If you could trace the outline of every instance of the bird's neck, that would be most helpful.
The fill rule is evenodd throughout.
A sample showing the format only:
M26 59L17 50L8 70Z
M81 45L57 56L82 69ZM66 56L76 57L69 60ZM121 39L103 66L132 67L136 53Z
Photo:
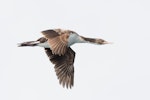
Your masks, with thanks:
M80 36L77 34L70 34L69 38L68 39L68 47L76 43L89 43L101 45L106 43L103 42L107 42L105 40L101 39L93 38L89 38L81 36Z
M69 38L68 39L68 47L76 43L86 43L86 41L85 41L77 34L70 34Z

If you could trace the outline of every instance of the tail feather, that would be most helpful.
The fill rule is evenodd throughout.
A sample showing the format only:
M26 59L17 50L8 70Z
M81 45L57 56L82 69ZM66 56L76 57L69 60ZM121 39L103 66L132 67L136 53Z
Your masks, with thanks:
M29 46L37 46L38 43L39 45L39 41L27 41L29 42L18 43L18 47Z

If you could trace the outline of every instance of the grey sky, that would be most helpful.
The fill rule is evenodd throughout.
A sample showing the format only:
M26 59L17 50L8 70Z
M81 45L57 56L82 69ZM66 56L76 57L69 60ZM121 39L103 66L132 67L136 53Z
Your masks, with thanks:
M150 47L150 1L148 0L0 0L0 24L1 28L0 31L1 35L0 40L1 49L0 56L1 61L0 64L0 100L61 100L59 99L72 100L82 99L89 100L150 100L150 86ZM105 45L101 46L88 44L74 44L72 47L76 53L75 66L75 82L74 87L70 90L63 88L59 83L55 74L53 66L49 61L43 49L39 47L31 48L19 48L15 45L20 42L31 40L35 40L42 36L41 31L47 29L51 29L54 28L61 28L75 30L78 34L89 37L98 37L114 43L113 45Z

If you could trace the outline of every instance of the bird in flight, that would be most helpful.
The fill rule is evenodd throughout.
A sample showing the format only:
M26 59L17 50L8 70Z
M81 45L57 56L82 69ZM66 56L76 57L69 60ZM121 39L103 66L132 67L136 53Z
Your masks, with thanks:
M30 46L32 47L37 46L44 47L46 53L49 58L49 60L56 66L54 66L57 77L59 81L59 83L63 85L63 87L71 88L73 86L74 82L74 63L75 53L71 48L70 46L76 43L90 43L102 45L104 44L108 44L110 43L102 39L93 38L89 38L78 35L76 32L70 30L56 29L51 29L49 30L45 30L41 32L44 36L35 41L31 41L20 43L17 45L20 47Z

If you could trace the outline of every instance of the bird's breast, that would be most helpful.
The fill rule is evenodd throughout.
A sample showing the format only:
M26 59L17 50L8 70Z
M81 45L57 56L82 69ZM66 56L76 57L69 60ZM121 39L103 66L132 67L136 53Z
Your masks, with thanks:
M81 37L77 34L70 34L68 40L68 47L69 47L74 44L77 43L83 43L84 42Z

